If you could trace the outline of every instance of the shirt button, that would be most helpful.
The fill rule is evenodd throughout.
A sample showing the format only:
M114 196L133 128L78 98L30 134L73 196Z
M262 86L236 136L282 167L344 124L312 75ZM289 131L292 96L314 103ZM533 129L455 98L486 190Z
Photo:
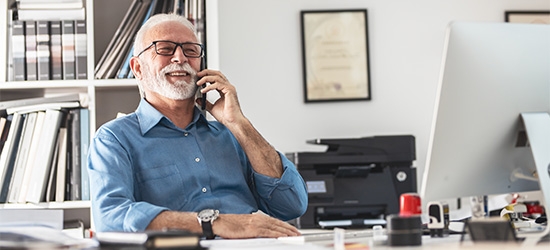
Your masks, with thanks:
M198 158L195 158L196 163L197 162L200 162L200 158L196 157Z
M203 187L202 190L203 193L206 193L207 191L207 189Z
M184 135L186 137L190 134L187 132L185 132Z

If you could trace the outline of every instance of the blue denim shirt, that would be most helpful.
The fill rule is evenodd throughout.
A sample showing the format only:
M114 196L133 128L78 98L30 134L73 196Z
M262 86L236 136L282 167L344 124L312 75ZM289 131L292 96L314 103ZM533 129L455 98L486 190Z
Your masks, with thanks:
M273 178L255 173L245 153L231 132L219 122L206 120L196 107L193 120L186 129L180 129L142 98L137 111L104 124L99 128L90 145L88 160L88 168L91 188L92 210L96 231L143 231L156 215L165 210L184 211L199 211L206 208L218 209L222 213L245 214L259 210L285 221L303 215L307 206L307 193L305 184L293 163L278 151L285 169L281 178Z

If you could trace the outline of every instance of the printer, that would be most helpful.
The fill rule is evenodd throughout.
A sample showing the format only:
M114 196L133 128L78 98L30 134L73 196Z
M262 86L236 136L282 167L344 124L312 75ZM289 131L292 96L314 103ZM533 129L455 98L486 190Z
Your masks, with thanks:
M286 153L287 157L294 162L307 185L308 193L308 207L304 215L291 222L299 228L331 228L335 227L354 228L371 227L375 225L385 225L385 219L387 215L399 213L399 201L401 193L417 193L416 170L411 164L415 159L415 138L411 135L391 135L344 139L317 139L306 142L312 144L327 145L328 149L324 152L302 152Z

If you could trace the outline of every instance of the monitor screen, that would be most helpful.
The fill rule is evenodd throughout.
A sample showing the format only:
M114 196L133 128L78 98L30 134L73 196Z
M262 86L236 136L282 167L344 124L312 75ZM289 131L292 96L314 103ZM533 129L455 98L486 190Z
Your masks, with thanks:
M503 194L536 190L540 190L539 184L536 180L517 179L512 181L511 176L515 171L531 177L536 170L530 147L516 147L518 132L523 123L519 116L523 112L550 112L550 25L530 24L467 22L452 22L447 29L445 46L428 149L428 153L421 188L421 196L424 202L443 200L482 195Z

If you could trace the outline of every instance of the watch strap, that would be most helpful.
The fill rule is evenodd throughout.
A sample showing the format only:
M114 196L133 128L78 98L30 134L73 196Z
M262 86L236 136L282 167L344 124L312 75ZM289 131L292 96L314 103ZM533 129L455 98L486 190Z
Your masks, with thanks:
M206 221L208 222L203 221L201 224L203 232L203 236L204 235L206 239L214 239L215 237L215 236L212 229L212 222L210 221Z

